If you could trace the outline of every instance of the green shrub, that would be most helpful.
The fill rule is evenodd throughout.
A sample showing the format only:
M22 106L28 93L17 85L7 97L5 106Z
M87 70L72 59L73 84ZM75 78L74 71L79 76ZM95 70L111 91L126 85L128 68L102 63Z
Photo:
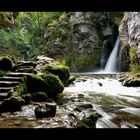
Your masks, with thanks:
M46 64L45 67L46 69L45 70L53 74L58 76L64 85L66 84L70 75L69 67L62 65L50 65Z
M32 101L37 102L42 102L46 101L48 97L46 93L44 92L34 92L36 93L32 93Z
M11 70L13 66L13 62L12 59L6 56L5 57L1 57L0 60L0 69L7 71Z

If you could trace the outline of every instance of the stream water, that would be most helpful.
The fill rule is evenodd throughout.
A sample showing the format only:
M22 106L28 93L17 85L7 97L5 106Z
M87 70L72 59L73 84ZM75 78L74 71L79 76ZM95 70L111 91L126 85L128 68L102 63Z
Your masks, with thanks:
M91 112L91 111L95 111L101 115L101 118L97 119L96 128L139 128L140 124L140 87L126 87L122 86L120 82L117 79L117 74L82 74L78 74L76 79L74 83L65 88L63 92L56 97L55 102L57 103L57 107L56 116L47 118L40 119L36 119L34 114L34 110L37 105L37 103L32 104L23 106L21 111L4 113L1 113L0 118L0 127L5 128L74 128L76 123L76 118L80 118L85 115ZM88 108L82 111L76 111L76 107L85 104L89 106L93 105L93 108Z
M121 85L121 81L120 83L116 78L117 78L114 73L111 78L109 75L105 76L103 75L102 77L99 73L99 76L93 74L93 76L81 76L72 86L68 87L65 88L64 92L70 92L72 96L73 92L75 95L82 94L84 95L85 101L87 101L91 103L96 111L100 114L103 116L97 121L96 127L99 128L135 128L139 127L140 121L140 87L125 87Z

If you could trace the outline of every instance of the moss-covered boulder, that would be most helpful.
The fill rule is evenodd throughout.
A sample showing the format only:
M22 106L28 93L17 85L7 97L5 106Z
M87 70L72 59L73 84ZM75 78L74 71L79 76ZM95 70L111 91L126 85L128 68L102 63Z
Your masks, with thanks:
M46 93L46 96L53 97L54 97L58 94L62 92L63 92L64 88L64 86L61 81L58 77L58 76L51 74L45 74L38 76L40 75L31 74L27 74L22 78L22 82L15 88L17 89L15 89L18 94L19 95L23 95L23 94L40 92L45 92L42 94Z
M21 106L26 102L20 97L15 97L13 96L9 98L4 100L0 105L0 110L1 114L3 112L9 112L20 111L21 110Z
M34 92L36 93L32 93L32 101L37 102L45 102L46 101L48 97L46 93L44 92Z
M51 58L42 56L38 56L40 57L37 57L37 65L35 69L37 72L37 73L41 73L48 72L58 76L64 85L67 83L70 76L70 72L69 67L66 66Z
M64 85L65 84L67 83L70 76L69 68L67 66L59 65L54 66L56 65L50 65L46 64L45 66L45 70L55 75L59 75L58 76Z
M6 71L10 71L12 68L14 64L12 59L8 56L4 56L6 57L0 57L0 69Z
M27 90L29 93L40 92L42 91L43 92L47 90L47 84L43 78L40 78L42 77L34 74L28 74L30 75L26 75L25 79L27 86Z
M64 86L61 81L58 77L58 76L51 74L46 74L42 75L42 77L45 81L47 83L46 92L48 96L53 97L60 93L62 93L64 89Z
M32 95L28 93L29 94L25 94L21 95L21 98L25 100L25 105L29 104L32 99Z

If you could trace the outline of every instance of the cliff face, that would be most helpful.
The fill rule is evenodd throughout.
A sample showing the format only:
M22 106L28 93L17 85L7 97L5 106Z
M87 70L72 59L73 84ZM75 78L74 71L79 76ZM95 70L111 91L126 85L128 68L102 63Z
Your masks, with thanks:
M127 54L129 54L129 58L127 55L127 59L129 59L131 63L130 66L131 68L131 65L136 65L137 67L140 63L140 59L139 61L140 55L140 12L125 12L124 16L119 27L119 31L121 42L122 40L122 48L125 50L127 47Z
M115 39L118 34L118 28L116 24L111 21L111 18L107 12L71 12L69 18L69 24L70 28L71 36L68 42L70 42L66 48L62 48L61 45L64 42L61 42L58 38L48 51L48 56L53 57L56 59L62 57L64 57L61 59L65 59L67 64L71 67L72 70L81 70L84 68L100 67L101 50L103 45L103 41L107 39L108 39L108 46L112 49L114 45Z

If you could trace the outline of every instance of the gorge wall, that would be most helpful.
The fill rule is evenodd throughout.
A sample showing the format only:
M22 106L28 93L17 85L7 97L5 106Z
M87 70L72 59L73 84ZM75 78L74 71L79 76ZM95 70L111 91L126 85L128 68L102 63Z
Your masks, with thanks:
M140 12L125 12L124 16L120 24L119 29L120 38L122 43L121 44L123 51L123 55L124 65L127 69L128 67L130 71L139 71L140 69L139 65L140 63Z
M70 28L69 29L70 33L70 37L67 44L67 47L63 48L60 46L64 43L62 42L61 42L59 38L57 38L48 51L48 55L49 57L53 57L56 59L65 59L65 61L66 65L70 66L71 70L74 71L100 67L100 61L103 43L103 41L107 40L107 44L108 54L109 55L113 47L116 40L116 38L118 34L118 26L113 18L113 16L117 13L103 12L70 12L69 15L69 24Z

